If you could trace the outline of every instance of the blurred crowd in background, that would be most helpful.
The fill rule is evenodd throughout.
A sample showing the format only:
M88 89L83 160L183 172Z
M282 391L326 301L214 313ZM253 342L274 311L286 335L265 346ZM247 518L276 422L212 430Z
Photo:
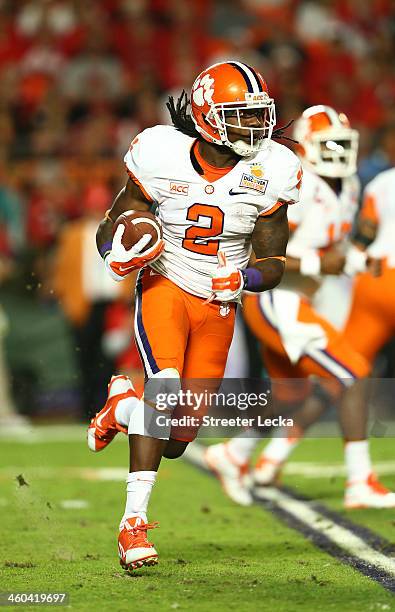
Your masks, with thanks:
M95 254L90 253L90 279L76 255L87 235L93 236L98 220L126 179L122 159L134 135L148 126L169 121L165 105L167 97L189 89L195 76L206 66L224 59L238 59L256 67L266 77L271 95L275 98L280 125L298 117L306 106L325 102L346 113L360 133L359 173L363 185L384 169L395 165L395 0L0 0L0 292L10 328L7 343L15 401L27 411L45 412L45 406L76 406L80 413L92 412L101 398L92 397L91 384L81 385L81 376L95 365L102 385L113 366L139 370L138 358L130 346L131 324L127 293L102 284L99 270L93 283ZM98 332L106 335L96 353L91 342ZM42 344L44 349L33 360L32 354ZM91 396L83 399L82 387ZM32 351L27 356L26 338Z

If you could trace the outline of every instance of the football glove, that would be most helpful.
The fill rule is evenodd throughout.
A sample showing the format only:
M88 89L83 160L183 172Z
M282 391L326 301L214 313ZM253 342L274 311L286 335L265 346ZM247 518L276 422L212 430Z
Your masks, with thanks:
M140 240L128 250L122 245L122 237L125 230L125 226L120 224L114 234L111 251L106 255L104 260L108 272L112 279L116 281L121 281L133 270L141 268L147 264L156 260L162 254L164 247L164 239L160 240L147 250L143 251L152 238L150 234L144 234Z
M227 262L225 253L222 251L218 251L218 265L215 271L211 274L212 278L212 289L213 295L210 301L213 299L223 302L235 302L239 301L244 285L244 280L241 271L232 264Z

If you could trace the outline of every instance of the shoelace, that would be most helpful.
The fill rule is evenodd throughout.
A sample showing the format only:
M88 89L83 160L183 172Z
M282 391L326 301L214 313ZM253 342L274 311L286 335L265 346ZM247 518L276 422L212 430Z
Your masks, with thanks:
M129 541L129 545L133 547L137 547L142 545L147 548L153 547L153 544L147 540L147 530L155 528L159 526L159 522L155 522L151 524L146 524L138 525L127 530L127 536Z
M133 527L129 530L127 530L133 534L131 535L137 535L137 532L142 531L146 531L150 529L154 529L158 527L159 527L159 522L155 522L150 524L148 523L144 524Z

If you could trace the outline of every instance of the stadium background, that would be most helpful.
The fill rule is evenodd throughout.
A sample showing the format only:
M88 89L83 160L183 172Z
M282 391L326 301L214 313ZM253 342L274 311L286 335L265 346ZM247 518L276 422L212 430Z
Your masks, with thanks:
M131 140L141 129L169 119L165 106L166 97L190 88L193 78L203 67L222 59L235 58L257 67L266 78L277 107L279 126L297 117L306 106L325 102L346 113L360 133L359 173L363 186L380 171L395 165L395 70L395 2L391 0L312 0L83 0L1 0L0 5L0 300L2 310L1 325L12 396L19 410L38 419L83 417L98 407L109 374L115 366L136 374L140 366L131 341L130 305L126 294L83 292L76 255L82 228L95 226L126 178L122 158ZM383 372L392 375L391 349L387 353ZM88 369L94 370L93 378L86 380ZM92 337L101 340L93 346Z

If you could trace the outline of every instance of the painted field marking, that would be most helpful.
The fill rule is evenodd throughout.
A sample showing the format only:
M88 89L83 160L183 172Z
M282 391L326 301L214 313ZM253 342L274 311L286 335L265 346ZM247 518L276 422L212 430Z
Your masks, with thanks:
M395 557L386 555L383 551L388 549L391 555L395 554L395 547L389 542L366 528L355 525L351 521L315 502L298 496L290 489L281 489L274 487L260 487L255 498L255 502L270 511L289 526L302 534L317 546L326 552L352 567L371 579L376 581L391 592L395 592ZM204 459L204 447L195 443L189 446L184 456L186 460L207 473L213 475L208 469Z
M59 505L64 509L72 509L70 510L79 509L85 509L89 507L89 502L85 500L77 499L72 499L68 500L60 500Z
M57 475L67 478L75 478L85 480L112 481L117 482L124 481L127 476L127 467L119 467L97 468L61 467L57 468L51 467L33 467L9 466L0 468L0 480L7 480L15 474L24 470L38 478L43 479L49 479ZM290 462L284 466L284 473L287 475L304 477L310 479L315 479L345 477L346 475L345 469L343 464L314 464L306 462ZM375 473L381 476L395 474L395 461L383 461L375 463ZM192 462L194 461L193 452L194 446L190 445L185 453L189 454L192 453Z
M128 472L127 467L101 468L58 467L42 467L44 466L33 467L9 466L4 468L0 468L0 481L15 480L16 475L22 472L28 481L36 479L41 480L45 480L57 478L70 479L79 479L87 481L104 481L125 482Z

